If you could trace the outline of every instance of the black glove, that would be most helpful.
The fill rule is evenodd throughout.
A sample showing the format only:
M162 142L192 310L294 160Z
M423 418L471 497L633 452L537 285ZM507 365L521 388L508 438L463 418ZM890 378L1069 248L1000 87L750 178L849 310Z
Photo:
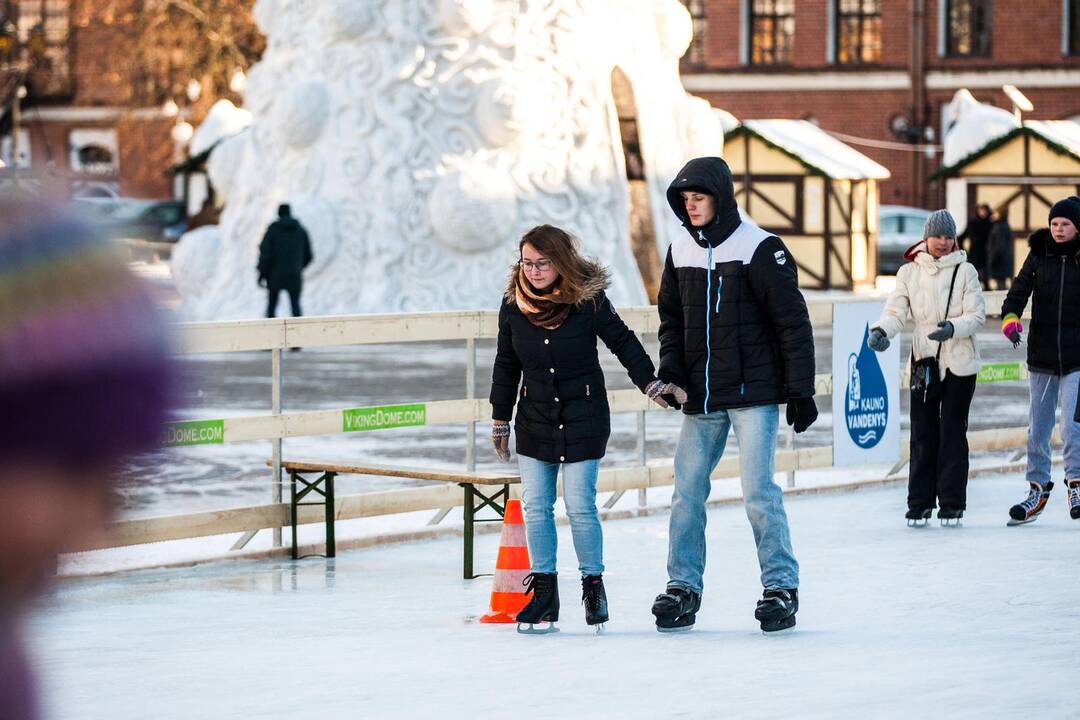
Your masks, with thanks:
M953 324L949 321L945 320L937 324L940 329L928 334L928 338L933 341L942 342L953 337L955 330Z
M879 328L873 328L870 332L867 341L868 347L876 352L883 352L890 346L890 342L884 331Z
M789 398L787 405L786 415L787 425L793 426L795 434L801 433L807 430L816 420L818 416L818 411L815 403L812 397L806 398Z

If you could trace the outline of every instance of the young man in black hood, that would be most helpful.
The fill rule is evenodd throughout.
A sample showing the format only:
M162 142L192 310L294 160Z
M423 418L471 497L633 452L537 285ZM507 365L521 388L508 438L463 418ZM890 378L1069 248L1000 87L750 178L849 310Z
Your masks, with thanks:
M779 405L787 403L787 423L802 433L815 421L813 336L805 301L798 287L796 262L781 240L739 216L729 167L721 158L707 157L690 160L667 190L669 205L688 232L674 241L668 251L659 294L660 380L686 390L685 414L675 459L675 486L671 510L667 589L652 605L659 631L691 629L700 606L705 562L706 501L711 488L710 476L723 454L731 427L738 438L743 497L757 546L764 593L754 615L766 632L793 627L798 606L798 563L794 557L780 488L773 481Z

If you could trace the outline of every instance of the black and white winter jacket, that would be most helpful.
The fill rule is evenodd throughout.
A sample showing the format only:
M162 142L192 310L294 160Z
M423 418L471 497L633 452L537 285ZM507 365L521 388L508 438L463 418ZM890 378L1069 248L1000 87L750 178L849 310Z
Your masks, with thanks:
M668 250L658 298L660 353L659 378L685 387L689 398L683 409L686 414L707 413L723 409L783 403L789 399L811 397L814 393L815 366L813 336L806 304L799 288L795 260L780 239L739 216L729 169L721 158L699 158L686 165L668 189L668 202L689 233L676 239ZM712 224L696 229L689 220L680 193L685 190L705 191L717 200L717 214Z

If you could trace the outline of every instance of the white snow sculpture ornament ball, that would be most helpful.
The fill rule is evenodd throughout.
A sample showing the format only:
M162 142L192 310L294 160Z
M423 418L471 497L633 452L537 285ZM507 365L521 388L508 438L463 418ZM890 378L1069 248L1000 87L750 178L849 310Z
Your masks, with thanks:
M496 17L496 9L494 0L438 0L437 16L441 26L445 31L458 36L468 36L481 33L492 25Z
M362 37L367 32L374 28L376 10L374 0L330 0L325 4L326 22L336 40L347 41Z
M290 88L278 99L274 109L275 120L283 141L293 149L304 149L314 144L322 134L328 120L330 108L330 98L326 85L317 81L305 81Z
M490 250L498 246L516 231L517 212L516 201L511 194L512 179L480 162L474 162L446 174L438 180L431 194L428 206L430 219L437 239L445 248L461 253L473 254Z

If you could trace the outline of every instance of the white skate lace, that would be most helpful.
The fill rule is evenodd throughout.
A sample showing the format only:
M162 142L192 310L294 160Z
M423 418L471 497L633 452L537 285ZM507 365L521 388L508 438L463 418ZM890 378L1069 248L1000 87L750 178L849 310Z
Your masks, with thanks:
M1069 500L1071 508L1080 507L1080 481L1075 481L1069 484Z
M1034 510L1037 506L1042 496L1043 492L1042 487L1032 486L1027 499L1020 504L1027 514Z

